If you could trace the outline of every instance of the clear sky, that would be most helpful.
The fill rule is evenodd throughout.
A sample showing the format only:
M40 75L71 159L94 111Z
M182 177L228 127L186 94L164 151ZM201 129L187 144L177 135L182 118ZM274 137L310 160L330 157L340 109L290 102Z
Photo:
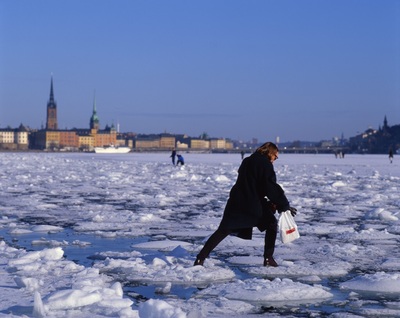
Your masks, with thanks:
M100 126L119 124L120 132L186 134L194 137L206 132L211 137L223 137L247 141L251 139L288 141L299 140L317 141L343 135L348 138L371 127L379 128L386 114L389 125L400 124L400 0L210 0L196 1L178 0L160 1L118 0L112 1L92 0L47 1L0 0L0 127L17 127L22 123L33 128L40 128L46 122L46 107L50 91L50 80L53 73L55 99L57 103L59 128L88 128L95 95Z

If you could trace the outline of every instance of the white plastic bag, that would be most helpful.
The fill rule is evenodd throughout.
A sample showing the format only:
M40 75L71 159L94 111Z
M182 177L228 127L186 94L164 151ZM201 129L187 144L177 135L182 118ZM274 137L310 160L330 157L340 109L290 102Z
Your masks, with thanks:
M278 223L279 227L280 236L283 243L288 243L299 238L300 236L297 226L291 213L289 210L288 210L281 213L279 219Z

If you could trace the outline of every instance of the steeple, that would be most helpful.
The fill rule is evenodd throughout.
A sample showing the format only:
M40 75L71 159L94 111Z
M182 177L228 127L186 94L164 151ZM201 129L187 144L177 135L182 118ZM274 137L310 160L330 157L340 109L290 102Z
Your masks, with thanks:
M50 96L47 105L47 115L46 126L46 130L56 130L58 129L57 116L57 105L54 99L53 82L53 77L51 76Z
M384 120L384 124L383 128L386 129L388 128L388 123L386 115L385 114Z
M94 95L93 110L92 115L90 119L90 129L94 129L98 130L99 128L99 119L97 115L96 104L96 98L94 93Z
M53 79L51 76L51 84L50 93L49 104L55 105L53 106L56 107L54 100L53 84Z

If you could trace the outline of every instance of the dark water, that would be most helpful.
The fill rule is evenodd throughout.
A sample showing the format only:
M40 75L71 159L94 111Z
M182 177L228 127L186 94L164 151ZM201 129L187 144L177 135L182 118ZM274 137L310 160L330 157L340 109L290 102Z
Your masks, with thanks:
M148 237L132 238L116 237L118 238L107 238L91 234L76 232L70 229L65 229L56 233L34 232L26 234L9 234L5 229L0 229L0 238L4 239L9 245L18 248L22 248L28 251L36 251L54 247L54 245L51 246L50 241L56 241L61 243L65 241L69 243L66 245L60 245L64 251L64 257L69 260L86 267L91 267L98 253L106 251L123 252L133 251L130 245L148 241ZM76 240L83 242L91 243L83 245L73 244L71 243ZM39 241L44 238L43 243L37 244L32 244L33 241ZM47 241L49 244L45 244Z

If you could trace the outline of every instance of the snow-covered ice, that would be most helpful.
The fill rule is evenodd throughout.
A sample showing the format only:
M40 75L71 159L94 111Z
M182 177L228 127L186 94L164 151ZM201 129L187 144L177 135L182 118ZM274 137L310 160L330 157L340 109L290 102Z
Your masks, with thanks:
M296 220L301 237L292 243L283 244L278 238L275 255L280 266L276 268L262 267L264 235L255 229L252 242L230 236L220 244L202 266L192 266L196 255L209 235L217 228L231 187L235 181L241 159L239 154L185 154L186 166L172 167L168 153L132 153L124 155L103 155L76 153L0 153L0 317L144 317L148 318L252 317L260 315L271 317L351 317L400 316L400 220L400 166L395 157L393 164L385 155L348 155L342 160L333 155L281 154L275 166L279 183L283 186L292 205L299 210Z

